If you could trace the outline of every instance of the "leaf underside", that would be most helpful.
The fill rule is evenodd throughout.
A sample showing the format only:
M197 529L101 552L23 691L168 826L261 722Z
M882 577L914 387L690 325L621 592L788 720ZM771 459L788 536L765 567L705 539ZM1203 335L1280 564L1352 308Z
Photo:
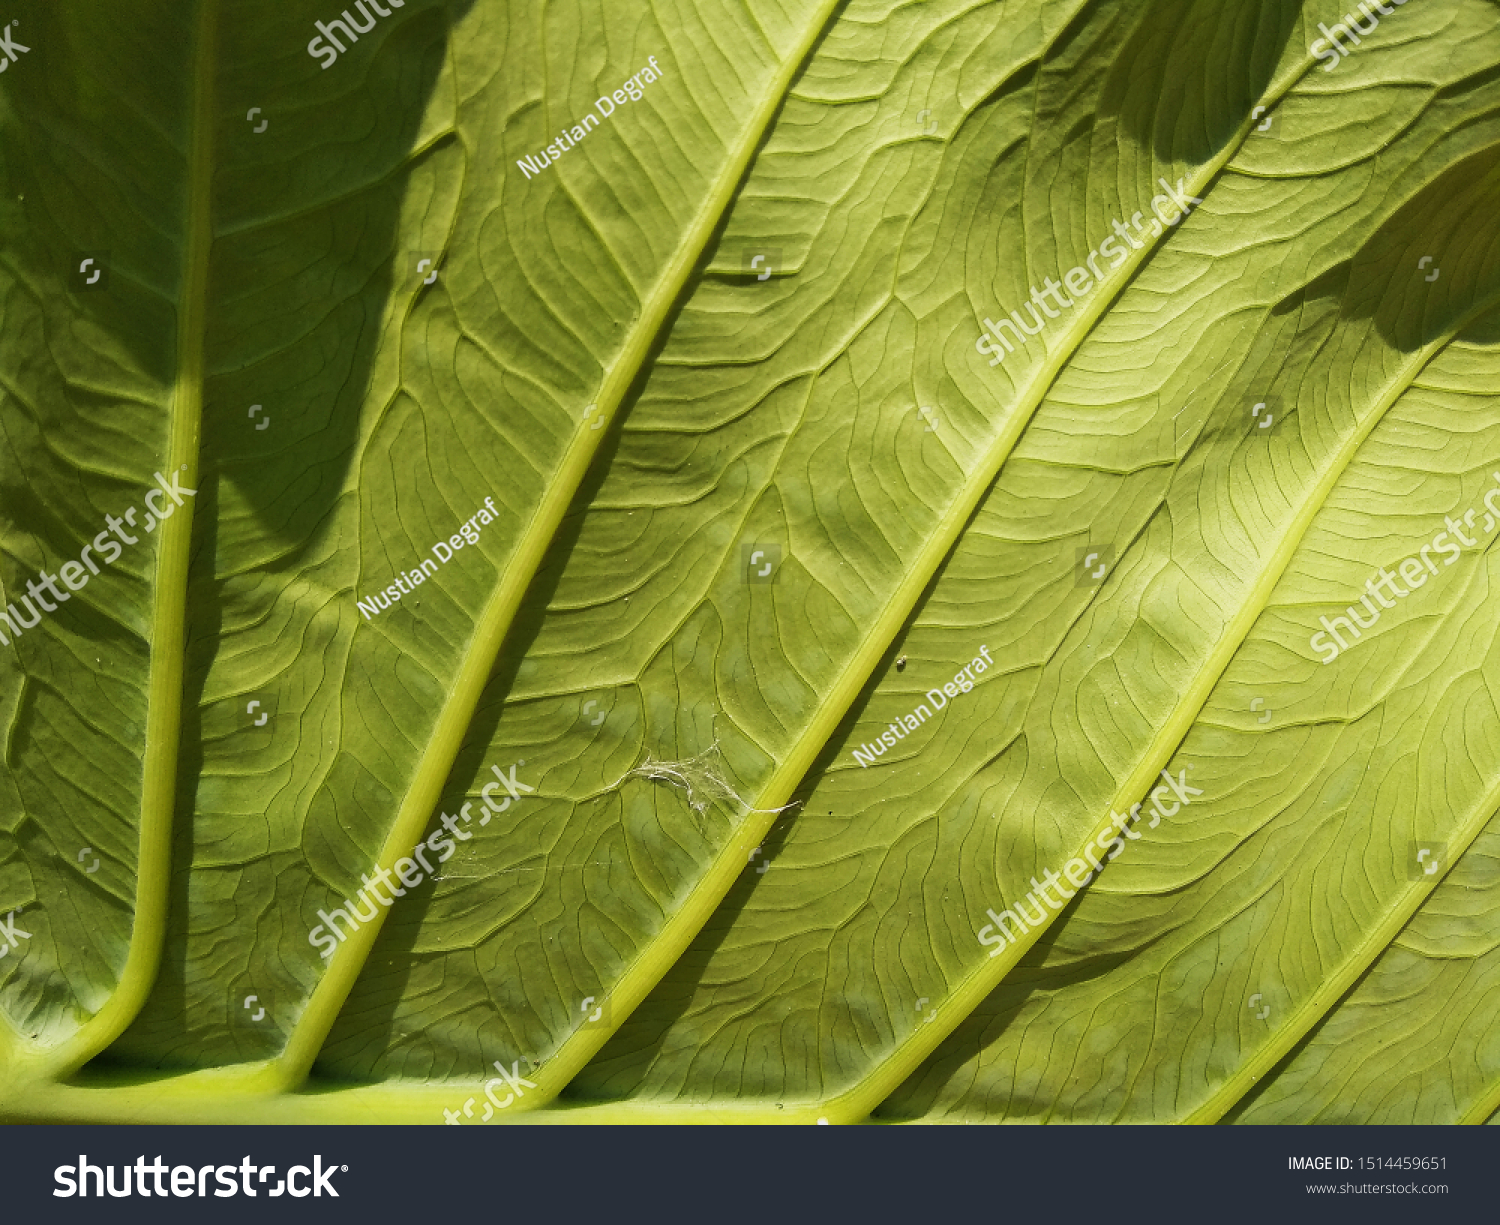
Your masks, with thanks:
M1500 9L1490 0L1403 5L1341 58L1313 51L1333 0L928 0L722 0L718 5L406 0L325 67L306 45L330 13L306 0L251 15L212 1L25 3L15 13L26 45L0 81L0 604L13 610L171 478L194 492L0 649L0 914L16 933L0 966L0 1118L120 1121L1488 1122L1500 1108L1500 251ZM1004 352L975 342L1008 311L1042 326ZM602 120L533 174L539 153L591 114ZM313 943L352 900L372 917ZM1327 662L1328 624L1361 624Z

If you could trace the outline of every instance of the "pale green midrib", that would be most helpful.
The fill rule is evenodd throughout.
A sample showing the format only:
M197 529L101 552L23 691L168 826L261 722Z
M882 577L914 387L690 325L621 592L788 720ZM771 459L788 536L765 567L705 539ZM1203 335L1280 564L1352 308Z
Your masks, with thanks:
M1267 1072L1274 1068L1380 956L1452 870L1500 808L1500 781L1489 790L1449 843L1455 852L1447 856L1450 866L1431 880L1411 882L1394 897L1377 922L1312 996L1289 1015L1287 1024L1279 1028L1268 1042L1205 1102L1188 1116L1187 1123L1217 1123Z
M583 426L578 428L558 472L526 530L500 584L479 618L465 659L375 866L389 870L418 842L438 802L507 631L606 433ZM842 0L824 0L807 26L802 43L784 60L658 282L642 306L641 315L602 384L595 402L605 422L612 421L728 207L772 118L783 103L791 83ZM363 925L336 951L295 1026L280 1057L249 1078L259 1087L283 1091L302 1084L375 942L387 912L381 907L374 922ZM679 912L668 925L668 931L695 920L694 931L715 907L716 898L697 913ZM618 988L610 997L617 1006L626 998ZM608 1034L602 1026L598 1046Z
M158 1080L130 1076L92 1077L86 1084L27 1083L0 1104L0 1123L49 1122L148 1124L402 1124L441 1123L444 1109L461 1111L467 1099L485 1100L480 1082L353 1084L285 1094L243 1094L216 1069L167 1076ZM497 1113L490 1122L613 1123L816 1123L820 1112L806 1103L788 1103L784 1111L766 1103L728 1102L703 1104L655 1103L566 1105L540 1111L518 1112L513 1108ZM483 1122L477 1108L467 1122Z
M754 807L680 910L663 928L663 933L633 962L611 993L612 1025L576 1028L538 1076L538 1089L516 1104L519 1110L534 1109L551 1101L601 1047L683 951L747 863L749 851L759 844L852 705L981 502L1040 403L1095 324L1130 283L1131 277L1172 230L1168 226L1114 272L1114 296L1100 293L1063 334L1058 348L1041 366L988 451L941 516L936 527L812 719L757 796ZM1201 168L1190 189L1194 194L1221 171L1251 128L1247 119L1236 142L1229 144L1221 157ZM1268 107L1285 94L1308 69L1290 71L1267 94Z
M57 1079L70 1074L111 1044L132 1022L149 995L160 964L168 914L172 825L176 796L183 696L187 584L195 499L188 497L161 526L158 546L151 637L135 913L125 965L115 989L105 1005L64 1042L40 1054L40 1075ZM197 489L199 463L209 259L212 243L212 187L214 144L214 57L216 49L217 0L200 0L190 61L194 67L189 163L186 182L186 231L176 338L176 366L165 473L180 476L182 486Z

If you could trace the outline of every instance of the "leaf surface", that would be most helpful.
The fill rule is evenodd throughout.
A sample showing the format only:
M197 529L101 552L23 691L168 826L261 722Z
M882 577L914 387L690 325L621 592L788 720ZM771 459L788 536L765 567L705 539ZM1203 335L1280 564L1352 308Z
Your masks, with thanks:
M6 756L0 800L0 907L33 922L23 956L0 966L0 1107L9 1117L421 1121L623 1119L1482 1122L1496 1110L1493 831L1500 801L1492 556L1500 492L1500 248L1500 16L1483 0L1401 8L1330 74L1309 49L1332 4L938 0L923 6L832 0L576 11L411 1L323 69L303 49L320 14L301 4L262 20L207 1L125 17L93 2L23 15L36 48L0 81L0 407L4 601L70 557L169 470L197 490L187 504L0 657ZM975 346L984 321L1030 303L1039 330L993 366ZM519 168L634 76L636 92L544 169ZM1381 617L1326 664L1315 635L1350 603ZM1189 802L1126 836L1118 817L1168 787ZM1368 580L1418 558L1406 595L1360 607ZM995 914L1030 904L1019 940L985 942ZM108 251L106 286L69 288L78 261ZM147 46L148 84L98 46ZM1038 902L1071 859L1091 883ZM494 1067L526 1081L502 1106ZM1473 543L1433 554L1457 520Z

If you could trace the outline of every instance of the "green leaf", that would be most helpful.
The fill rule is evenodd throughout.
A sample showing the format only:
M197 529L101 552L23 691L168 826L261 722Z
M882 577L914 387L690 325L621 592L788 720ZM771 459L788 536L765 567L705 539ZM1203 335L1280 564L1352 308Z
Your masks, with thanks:
M169 471L196 493L1 655L0 908L29 933L0 967L0 1111L6 1118L425 1122L527 1119L1482 1121L1500 1108L1493 928L1500 773L1490 491L1500 488L1500 253L1488 224L1500 202L1500 17L1485 0L1400 8L1329 73L1312 50L1332 3L1264 0L1227 14L1208 0L766 4L573 16L410 0L320 68L311 5L252 19L209 1L124 15L93 1L21 14L32 48L0 78L0 407L4 601L70 559ZM1415 557L1411 587L1327 664L1319 626ZM983 352L983 325L1028 302L1039 334ZM1116 817L1154 794L1188 802L1125 833ZM540 170L536 155L587 114L603 118ZM1091 880L1070 899L1041 887L1074 862ZM108 251L108 282L82 286L77 264ZM1472 545L1435 544L1471 511ZM1008 943L987 915L1022 908Z
M1500 958L1500 946L1492 922L1500 876L1495 860L1500 842L1493 820L1409 923L1376 960L1369 972L1296 1051L1279 1074L1235 1116L1238 1122L1448 1123L1485 1121L1500 1108L1500 1058L1491 1024Z

